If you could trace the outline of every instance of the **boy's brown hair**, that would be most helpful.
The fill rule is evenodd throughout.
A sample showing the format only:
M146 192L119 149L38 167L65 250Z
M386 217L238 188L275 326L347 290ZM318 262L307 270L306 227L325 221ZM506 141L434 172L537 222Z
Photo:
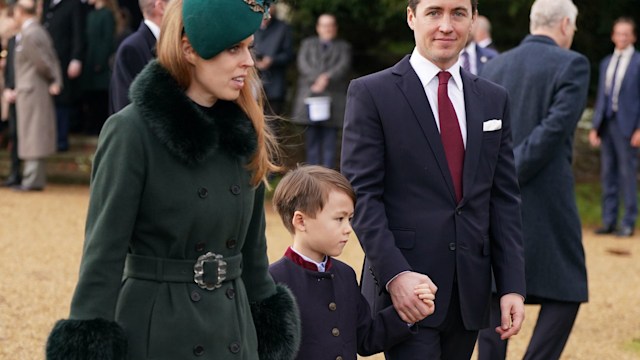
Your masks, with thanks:
M275 189L272 201L274 208L279 215L288 231L292 234L294 233L294 228L291 221L295 211L300 211L314 219L318 212L322 210L328 198L330 192L334 190L342 192L349 196L355 205L356 197L355 193L348 180L341 174L337 171L320 166L314 165L302 165L289 172L284 176Z

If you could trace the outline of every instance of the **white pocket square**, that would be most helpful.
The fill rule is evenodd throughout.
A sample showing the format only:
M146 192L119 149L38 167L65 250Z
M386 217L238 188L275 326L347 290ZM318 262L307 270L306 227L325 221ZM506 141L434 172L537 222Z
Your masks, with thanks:
M493 120L488 120L483 123L483 132L493 131L500 130L502 126L502 120L498 119L491 119Z

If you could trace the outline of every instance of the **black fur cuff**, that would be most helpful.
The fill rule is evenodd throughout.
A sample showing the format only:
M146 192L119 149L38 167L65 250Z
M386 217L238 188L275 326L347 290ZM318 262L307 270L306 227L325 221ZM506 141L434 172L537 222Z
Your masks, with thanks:
M59 320L55 325L49 336L46 346L46 360L52 360L126 360L127 340L124 331L117 323L101 319L95 319L93 320Z
M300 344L301 336L301 330L299 312L297 304L294 297L288 288L281 285L276 285L277 293L259 303L255 303L251 305L252 314L258 337L258 349L260 360L287 360L294 359L296 355Z

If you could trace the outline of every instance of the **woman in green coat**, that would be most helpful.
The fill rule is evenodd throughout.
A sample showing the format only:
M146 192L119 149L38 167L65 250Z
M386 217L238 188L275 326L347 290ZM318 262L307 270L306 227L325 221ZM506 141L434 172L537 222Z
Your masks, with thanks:
M271 163L273 144L265 123L250 47L266 7L260 0L172 0L166 9L157 50L158 60L150 63L137 78L129 92L133 103L107 120L101 134L94 164L83 258L69 318L56 323L47 343L47 359L164 359L169 360L212 359L293 359L299 343L299 321L295 302L289 290L276 286L268 273L263 202L265 177L276 167Z

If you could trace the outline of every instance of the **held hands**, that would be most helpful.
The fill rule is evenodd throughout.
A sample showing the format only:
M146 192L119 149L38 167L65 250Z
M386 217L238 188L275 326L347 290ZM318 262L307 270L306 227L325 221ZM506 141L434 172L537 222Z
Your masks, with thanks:
M420 299L430 308L430 315L434 313L435 309L435 294L437 290L433 291L431 287L428 283L423 283L418 285L414 288L414 292L418 297Z
M401 274L388 284L388 288L394 307L403 321L407 323L415 323L434 313L435 307L428 304L433 302L437 288L428 276L414 272L407 272Z
M508 339L519 332L524 320L524 300L521 295L512 293L502 296L500 300L501 316L501 325L495 329L500 336L502 340Z

